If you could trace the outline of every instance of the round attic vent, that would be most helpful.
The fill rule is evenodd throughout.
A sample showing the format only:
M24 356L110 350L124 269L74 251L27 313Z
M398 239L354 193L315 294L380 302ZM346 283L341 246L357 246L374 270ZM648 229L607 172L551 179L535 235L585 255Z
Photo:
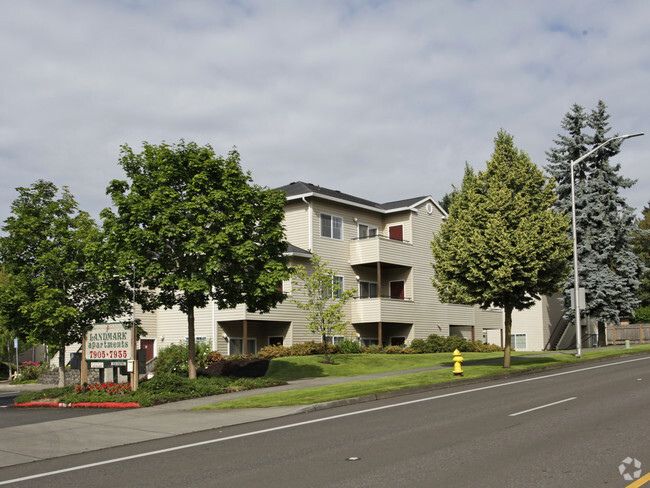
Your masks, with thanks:
M433 213L433 207L432 203L427 203L425 208L429 215Z

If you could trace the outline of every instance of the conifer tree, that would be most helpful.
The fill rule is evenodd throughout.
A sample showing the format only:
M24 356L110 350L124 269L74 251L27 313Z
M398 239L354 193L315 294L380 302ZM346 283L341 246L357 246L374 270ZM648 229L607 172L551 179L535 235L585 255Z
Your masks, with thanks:
M514 146L513 137L502 129L495 139L495 148L486 170L475 175L471 168L467 167L461 189L452 200L448 218L432 242L434 277L433 283L441 301L450 303L478 304L483 308L494 306L503 308L505 313L505 338L504 367L510 367L512 311L530 308L541 295L556 292L569 271L570 241L568 237L569 219L553 210L555 184L532 162L527 154Z
M620 193L621 189L630 188L635 182L620 175L620 164L610 164L610 160L619 153L621 141L613 141L575 167L576 223L580 286L585 288L586 302L582 307L587 315L598 323L598 346L605 346L605 328L607 323L617 323L621 316L630 316L638 305L635 292L640 283L639 276L643 266L632 250L631 240L636 228L633 209L627 205ZM565 211L571 208L571 162L611 137L606 105L600 100L594 110L587 114L581 106L574 104L561 123L565 133L559 134L554 147L547 152L549 164L546 168L558 183L556 208ZM574 311L569 308L569 291L565 291L566 318L573 321ZM573 289L574 279L571 275L565 283L566 290Z

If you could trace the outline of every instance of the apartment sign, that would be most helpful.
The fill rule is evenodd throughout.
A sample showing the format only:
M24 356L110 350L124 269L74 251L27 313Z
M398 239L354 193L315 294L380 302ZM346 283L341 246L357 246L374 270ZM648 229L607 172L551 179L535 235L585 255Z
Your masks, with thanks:
M108 324L97 324L90 330L86 332L84 344L84 359L90 361L111 361L120 360L124 361L133 359L132 357L133 341L132 328L126 326L121 323L112 323Z

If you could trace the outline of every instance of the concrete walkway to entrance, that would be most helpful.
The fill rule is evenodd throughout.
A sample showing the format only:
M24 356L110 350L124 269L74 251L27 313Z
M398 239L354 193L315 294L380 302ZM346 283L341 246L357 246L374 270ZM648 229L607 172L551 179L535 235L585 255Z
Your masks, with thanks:
M114 410L88 416L2 428L0 428L0 467L13 465L146 441L284 416L346 403L350 404L365 400L361 399L351 399L315 406L297 406L247 409L191 411L195 407L213 404L222 401L274 392L321 386L447 368L452 368L437 366L431 368L383 373L352 377L324 378L312 378L291 381L286 385L264 389L245 391L181 401L145 408ZM6 382L0 382L0 392L26 391L47 387L38 384L12 385ZM407 394L413 391L403 390L396 394ZM562 351L565 355L571 351Z

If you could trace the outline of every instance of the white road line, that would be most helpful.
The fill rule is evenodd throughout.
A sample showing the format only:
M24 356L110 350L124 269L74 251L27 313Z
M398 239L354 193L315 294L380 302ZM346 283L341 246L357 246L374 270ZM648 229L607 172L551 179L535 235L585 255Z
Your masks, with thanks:
M573 397L551 403L543 405L526 410L510 414L509 416L512 417L528 413L545 408L556 405L576 399L578 397Z
M212 444L298 427L358 415L394 408L428 401L514 385L571 374L638 361L648 360L650 357L638 358L610 363L540 376L459 391L388 405L316 419L245 433L183 445L117 458L87 464L8 480L0 481L0 485L4 485L66 473L141 458Z

